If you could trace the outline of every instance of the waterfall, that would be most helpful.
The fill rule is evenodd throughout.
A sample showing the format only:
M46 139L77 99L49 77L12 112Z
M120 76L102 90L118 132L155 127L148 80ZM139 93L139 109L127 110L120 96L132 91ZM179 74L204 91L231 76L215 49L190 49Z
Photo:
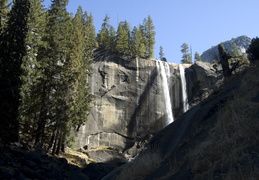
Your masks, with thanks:
M186 80L185 75L185 71L182 65L183 64L179 64L179 68L181 81L182 92L183 106L183 112L186 112L189 108L187 93Z
M140 59L136 58L136 82L138 82L139 78L139 60Z
M165 126L173 122L174 121L172 109L171 100L169 90L168 82L168 78L170 75L170 71L169 66L166 62L165 64L167 65L167 73L166 71L162 61L156 61L156 64L160 73L161 73L162 86L164 98L165 108L164 106L165 112Z

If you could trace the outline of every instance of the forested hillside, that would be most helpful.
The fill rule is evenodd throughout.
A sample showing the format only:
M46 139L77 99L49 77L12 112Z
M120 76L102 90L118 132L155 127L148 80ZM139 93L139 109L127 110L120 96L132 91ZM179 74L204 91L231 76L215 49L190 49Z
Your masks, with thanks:
M1 100L0 113L1 118L0 141L5 143L17 141L20 137L26 142L30 142L31 146L43 147L48 150L51 150L53 154L57 154L65 148L65 144L71 143L76 134L71 135L72 129L76 132L80 126L86 122L90 107L91 96L87 82L88 77L90 74L93 51L97 48L106 49L117 53L133 55L139 57L150 59L154 57L155 32L153 22L149 15L139 26L132 29L127 21L120 22L116 31L114 27L109 24L109 18L107 14L104 19L101 29L96 35L95 28L93 24L93 17L91 13L83 11L82 7L78 7L77 13L73 16L66 9L69 0L53 0L49 10L44 7L41 0L14 0L11 5L8 0L5 0L0 2L0 47L1 51L0 62L0 102Z

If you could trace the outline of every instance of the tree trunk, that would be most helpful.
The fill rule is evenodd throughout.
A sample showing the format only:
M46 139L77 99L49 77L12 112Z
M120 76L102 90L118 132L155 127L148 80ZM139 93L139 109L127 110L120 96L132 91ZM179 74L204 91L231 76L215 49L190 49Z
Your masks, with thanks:
M53 145L54 141L55 135L56 130L54 130L48 145L47 151L49 151Z
M222 44L219 44L218 47L219 54L220 60L221 66L222 64L223 74L225 78L230 77L232 73L231 69L229 68L229 64L228 60L232 57L228 55L227 54Z
M60 152L61 147L62 143L61 145L62 139L62 133L59 134L58 142L57 145L58 143L57 148L55 153L58 155Z
M55 155L57 147L58 139L59 135L59 131L58 129L54 139L54 145L52 151L52 155Z
M45 102L46 96L46 87L44 83L43 88L43 93L41 97L42 100L41 105L42 103L41 108L39 116L39 121L37 123L37 127L35 140L35 144L34 144L35 146L39 145L43 143L42 141L42 137L45 131L47 110L46 107L46 100Z

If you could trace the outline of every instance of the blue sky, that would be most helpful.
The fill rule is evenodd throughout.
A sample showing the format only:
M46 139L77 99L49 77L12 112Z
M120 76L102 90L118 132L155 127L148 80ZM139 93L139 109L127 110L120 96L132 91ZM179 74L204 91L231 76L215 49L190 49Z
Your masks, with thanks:
M182 55L180 46L185 43L192 47L193 56L196 51L201 55L207 49L222 42L242 35L246 35L252 38L259 36L258 10L259 4L259 0L70 0L67 9L70 12L75 12L80 4L82 6L84 11L91 12L94 18L94 24L97 32L99 31L105 15L106 13L111 17L110 22L116 30L118 22L126 20L130 23L131 27L137 26L143 22L143 19L150 15L153 20L155 26L156 36L155 57L159 59L159 47L163 46L165 56L168 62L176 63L180 63ZM44 4L48 6L50 4L50 0L45 0Z

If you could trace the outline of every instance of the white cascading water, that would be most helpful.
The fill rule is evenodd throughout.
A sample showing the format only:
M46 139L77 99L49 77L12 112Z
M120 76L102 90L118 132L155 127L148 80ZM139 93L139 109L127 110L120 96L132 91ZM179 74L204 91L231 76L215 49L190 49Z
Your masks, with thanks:
M170 70L168 65L167 68L167 72L166 74L165 68L162 61L156 61L156 64L158 69L161 74L162 83L162 87L164 94L163 92L165 103L165 118L166 116L165 126L166 126L174 121L174 119L172 109L171 100L169 91L168 80L167 75L170 75Z
M136 82L138 82L139 78L139 60L140 59L136 58Z
M189 108L187 93L186 80L185 75L185 71L183 66L181 65L183 64L179 64L179 68L181 81L182 92L183 104L183 112L186 112Z

